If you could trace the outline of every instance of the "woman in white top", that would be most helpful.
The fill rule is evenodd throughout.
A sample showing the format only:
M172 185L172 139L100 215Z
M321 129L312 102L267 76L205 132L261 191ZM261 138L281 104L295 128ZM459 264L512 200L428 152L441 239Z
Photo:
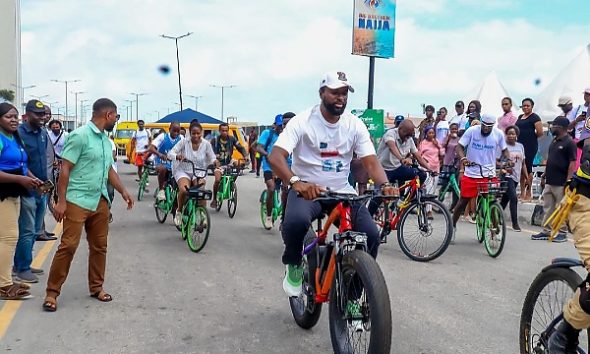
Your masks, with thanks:
M201 125L197 122L191 124L189 130L190 138L184 139L175 145L167 155L171 160L175 161L172 166L172 173L178 185L178 203L179 207L174 220L175 224L179 225L181 220L182 209L186 200L187 191L186 187L206 184L205 183L206 172L202 172L195 175L191 163L183 163L182 160L189 160L194 164L196 168L207 169L210 164L217 164L217 159L210 143L202 137L203 130Z

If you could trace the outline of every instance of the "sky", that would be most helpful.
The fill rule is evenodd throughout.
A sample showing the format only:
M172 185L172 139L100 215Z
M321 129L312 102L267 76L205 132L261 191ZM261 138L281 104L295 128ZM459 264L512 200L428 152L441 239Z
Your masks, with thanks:
M176 36L191 32L190 36L179 41L181 71L184 108L195 108L195 99L186 95L200 96L197 110L217 118L221 116L221 90L209 85L236 85L225 90L224 116L237 116L240 121L271 122L276 114L288 111L298 112L318 103L319 81L326 72L334 70L344 71L355 89L348 102L348 109L366 108L369 61L367 57L351 55L352 39L353 1L335 0L251 1L223 0L83 0L21 0L22 52L23 86L36 85L25 92L26 97L49 95L42 100L54 103L54 109L65 104L65 85L50 80L82 80L69 85L70 92L83 91L79 98L87 100L87 106L100 97L113 98L124 118L133 92L147 94L139 98L139 117L151 122L179 109L178 82L174 41L161 38L161 34ZM510 95L518 101L527 96L535 97L590 41L590 1L586 0L397 0L395 59L376 59L374 106L396 114L421 114L423 104L452 108L457 99L470 100L466 96L482 83L488 73L494 69ZM170 66L171 71L167 76L157 69L162 65ZM74 94L69 94L69 112L74 111Z

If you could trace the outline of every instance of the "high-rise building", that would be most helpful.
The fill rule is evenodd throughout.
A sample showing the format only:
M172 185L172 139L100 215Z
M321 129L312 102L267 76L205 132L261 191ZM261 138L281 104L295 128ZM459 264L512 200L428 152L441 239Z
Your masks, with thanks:
M0 0L0 14L2 14L0 18L0 43L2 43L2 55L0 55L0 89L4 89L13 90L16 94L15 103L18 107L22 104L24 99L23 95L21 71L21 35L20 12L20 0Z

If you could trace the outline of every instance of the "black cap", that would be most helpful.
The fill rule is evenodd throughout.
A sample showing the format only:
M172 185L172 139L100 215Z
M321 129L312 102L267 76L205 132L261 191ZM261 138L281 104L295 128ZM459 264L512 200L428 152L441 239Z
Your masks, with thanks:
M25 111L28 112L41 113L45 113L45 106L41 101L34 99L30 100L26 105Z
M562 116L560 116L556 118L552 121L547 123L555 126L559 126L565 128L566 128L570 125L570 121L566 118Z

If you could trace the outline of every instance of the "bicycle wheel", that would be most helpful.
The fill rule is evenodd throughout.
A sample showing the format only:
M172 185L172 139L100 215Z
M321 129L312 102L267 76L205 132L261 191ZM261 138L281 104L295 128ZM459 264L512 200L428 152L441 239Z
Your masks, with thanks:
M260 200L260 212L261 222L263 226L266 230L270 230L272 228L267 228L265 224L267 213L266 199L267 197L267 191L266 189L261 193Z
M478 204L476 210L476 233L477 239L479 243L482 243L484 239L484 234L486 233L486 229L485 216L486 215L485 210L484 203L488 203L483 201L479 203Z
M341 271L334 278L331 290L329 308L330 334L334 353L389 353L391 348L392 326L390 304L388 290L382 273L376 261L366 252L359 250L354 250L342 256Z
M397 229L398 242L403 253L411 259L416 261L427 262L435 259L444 253L450 244L453 230L451 216L448 210L437 200L424 200L419 204L415 201L412 202L402 216ZM440 214L433 213L430 221L426 215L427 206L442 209Z
M230 186L230 197L227 202L227 206L228 212L229 217L232 218L234 217L237 209L237 187L233 181Z
M316 325L320 317L321 313L322 303L315 303L315 273L318 266L317 261L319 250L317 244L312 251L308 255L304 255L302 260L303 274L303 289L302 294L298 297L290 297L289 300L291 311L295 321L301 328L310 329ZM304 247L310 244L316 237L315 233L310 229L304 239Z
M167 201L165 201L157 200L154 204L155 214L156 212L156 217L159 223L163 224L166 220L168 214L167 207Z
M142 173L142 177L139 183L138 190L138 201L141 201L145 192L146 185L147 181L147 172Z
M506 227L503 212L501 208L497 202L492 202L489 207L489 221L484 234L484 245L489 256L494 258L499 256L504 246L506 237Z
M217 205L215 209L218 213L221 210L223 202L222 194L219 190L216 196ZM220 188L221 190L221 187Z
M548 353L548 337L542 334L547 331L552 332L548 327L553 320L562 313L564 304L572 297L576 288L582 281L581 277L573 270L566 268L555 268L539 273L532 283L526 295L520 317L519 336L520 354ZM587 354L590 347L588 339L590 336L588 330L580 332L580 346Z
M189 222L191 218L190 216L191 216L192 211L195 207L194 202L190 200L185 203L185 207L182 211L181 218L181 222L180 226L177 226L177 230L178 228L181 233L182 240L186 240L187 238L188 233L190 229L188 225Z
M210 218L206 208L207 207L197 206L193 214L190 218L192 221L188 230L187 239L187 243L190 250L194 252L198 252L202 250L205 246L209 236L210 228Z

